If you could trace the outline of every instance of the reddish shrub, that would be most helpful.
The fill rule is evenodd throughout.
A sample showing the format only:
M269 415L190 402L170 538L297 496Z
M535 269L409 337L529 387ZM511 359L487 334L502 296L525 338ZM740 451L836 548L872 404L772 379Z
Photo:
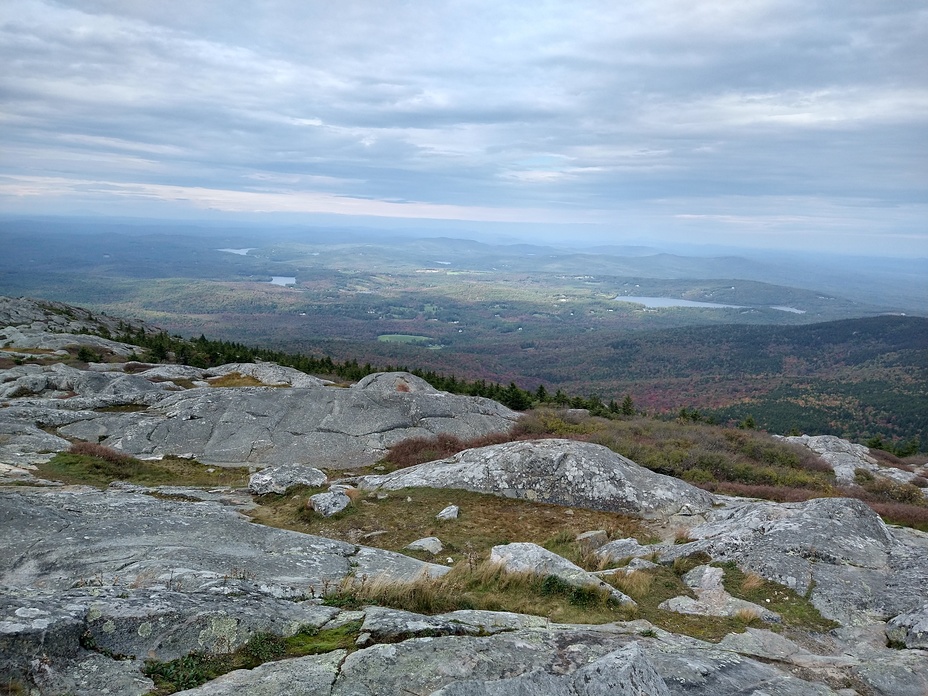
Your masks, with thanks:
M723 494L757 498L779 502L802 502L813 498L828 497L825 493L804 488L763 485L746 484L734 482L725 482L717 483L713 482L705 484L694 484L703 489Z
M463 439L447 434L442 434L432 437L415 437L404 440L391 447L384 459L397 468L403 468L430 461L446 458L466 449L488 446L519 440L536 439L537 436L509 433L497 433L475 438Z
M116 464L123 464L137 461L132 456L109 447L100 444L88 442L78 442L71 445L68 453L93 457Z
M924 531L928 531L928 507L919 506L900 503L868 502L868 505L888 523L912 527Z

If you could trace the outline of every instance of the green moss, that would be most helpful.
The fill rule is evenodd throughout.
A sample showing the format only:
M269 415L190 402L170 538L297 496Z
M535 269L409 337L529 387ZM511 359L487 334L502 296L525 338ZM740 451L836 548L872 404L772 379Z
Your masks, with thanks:
M266 662L285 658L326 653L338 649L353 650L362 622L352 622L336 628L322 630L306 626L293 636L285 637L265 632L255 634L236 651L226 654L193 653L171 661L164 662L151 660L146 662L143 672L155 682L156 689L149 696L166 696L182 690L194 688L235 669L252 669Z
M363 622L357 621L344 624L336 628L324 629L305 628L296 634L284 639L286 656L293 657L326 653L339 649L353 651Z

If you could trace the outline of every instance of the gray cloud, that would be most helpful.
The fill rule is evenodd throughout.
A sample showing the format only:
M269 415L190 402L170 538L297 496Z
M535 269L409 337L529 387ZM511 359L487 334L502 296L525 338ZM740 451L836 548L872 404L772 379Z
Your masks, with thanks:
M271 210L379 214L475 219L536 219L543 209L560 219L600 223L605 231L712 237L712 224L762 245L794 235L853 233L857 250L883 250L885 235L905 235L907 252L928 254L926 185L928 181L928 10L922 0L756 1L645 0L634 3L347 2L297 1L260 2L145 0L7 0L0 9L0 95L4 156L0 162L0 211L79 210L117 195L120 211L148 211L161 199L165 210Z

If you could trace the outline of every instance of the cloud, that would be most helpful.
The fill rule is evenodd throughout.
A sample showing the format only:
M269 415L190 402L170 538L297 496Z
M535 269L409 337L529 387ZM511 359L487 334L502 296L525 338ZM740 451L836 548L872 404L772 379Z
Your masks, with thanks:
M160 192L156 199L179 206L211 201L228 209L357 210L364 202L365 215L430 214L474 220L498 213L534 220L541 209L558 218L642 219L652 228L674 230L682 221L660 201L739 201L738 211L718 212L726 228L740 224L759 241L769 227L747 223L740 204L753 200L759 213L770 199L832 200L848 230L873 228L858 211L882 204L888 217L873 234L873 248L880 249L880 235L912 227L899 206L924 204L928 193L928 14L921 0L801 2L797 0L759 0L751 2L669 0L532 4L461 0L390 3L308 0L247 1L7 0L0 8L0 123L5 145L0 171L21 187L41 190L78 205L81 190L97 205L106 195L119 196L121 205ZM116 188L67 186L58 194L55 181L107 182ZM28 197L41 212L43 193Z

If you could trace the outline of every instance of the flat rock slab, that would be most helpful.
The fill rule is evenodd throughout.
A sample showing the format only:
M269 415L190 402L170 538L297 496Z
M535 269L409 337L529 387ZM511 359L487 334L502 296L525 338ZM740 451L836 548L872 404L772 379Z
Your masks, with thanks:
M634 643L602 656L568 675L558 675L540 671L534 671L515 677L493 681L480 681L458 682L433 693L432 696L517 696L521 694L545 694L549 696L623 696L669 696L670 692L665 682L658 674L640 646Z
M648 518L701 514L711 509L714 501L712 495L674 478L654 473L600 445L560 439L547 439L534 441L520 441L466 450L446 459L417 465L388 474L361 478L359 486L393 490L410 487L453 488L576 507L625 513Z
M204 371L206 379L234 374L250 377L268 386L285 386L302 388L309 387L324 386L332 383L307 374L293 368L282 366L269 362L261 363L231 363L208 369Z
M487 637L454 636L412 639L396 644L376 645L347 655L332 690L321 696L395 696L399 694L492 694L496 696L526 696L538 694L609 694L623 691L582 691L575 688L595 689L597 684L611 684L608 680L620 671L620 663L635 663L648 675L644 662L650 662L657 677L665 683L667 690L631 692L649 694L736 696L765 693L780 696L836 696L824 685L798 679L776 668L696 640L669 635L643 641L615 626L589 627L553 625L547 628L514 630ZM579 673L591 677L585 684L572 683L571 675L597 664L597 668ZM609 655L628 650L613 663ZM648 688L660 689L659 681L653 680ZM546 691L541 686L568 691Z
M427 616L400 610L381 607L370 607L365 612L365 617L361 630L360 646L369 645L373 643L396 643L414 637L431 636L477 635L481 632L480 628L448 615Z

